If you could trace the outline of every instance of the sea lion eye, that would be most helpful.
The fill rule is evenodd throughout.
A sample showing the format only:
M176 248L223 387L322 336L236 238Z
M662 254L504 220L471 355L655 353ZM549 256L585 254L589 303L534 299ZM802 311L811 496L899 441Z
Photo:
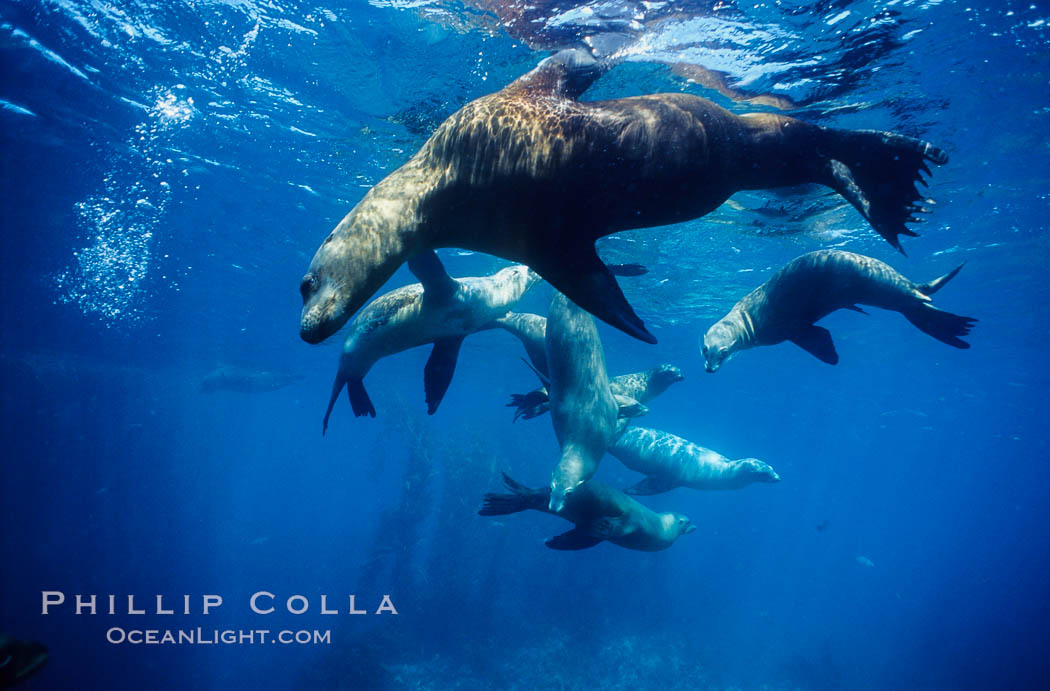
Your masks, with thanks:
M300 287L300 291L303 298L305 299L317 291L318 287L318 281L316 276L312 274L307 274L302 280Z

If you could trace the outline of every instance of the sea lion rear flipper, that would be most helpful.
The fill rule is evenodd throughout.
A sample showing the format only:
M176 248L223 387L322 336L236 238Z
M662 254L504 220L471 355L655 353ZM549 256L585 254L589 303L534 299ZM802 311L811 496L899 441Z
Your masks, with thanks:
M431 298L446 299L454 295L458 288L458 284L446 271L439 258L433 250L426 250L415 255L407 261L410 270L422 284L425 295Z
M347 380L347 391L355 416L359 417L367 415L374 418L377 415L375 409L363 385L363 380L359 378Z
M424 383L426 400L429 415L435 413L449 386L454 373L461 345L465 337L454 337L436 340L430 356L424 368Z
M641 496L645 496L663 493L669 491L674 488L671 482L665 478L653 477L647 477L634 485L625 489L624 492L629 495Z
M830 332L825 328L810 324L798 329L793 337L789 340L824 362L833 365L838 363L838 357Z
M964 349L970 348L970 344L959 337L968 335L977 319L958 315L939 309L928 303L920 303L918 307L901 312L908 320L925 333L942 342L957 348Z
M925 296L930 296L934 294L948 282L958 274L965 264L964 262L948 273L944 275L926 283L915 285L916 289Z
M610 270L601 260L592 245L568 252L554 247L528 264L555 288L580 307L607 323L644 342L654 344L658 341L647 329L628 302Z
M576 527L568 532L549 538L545 541L546 546L551 549L567 551L580 550L592 547L600 543L603 538L596 537Z
M865 130L854 131L824 130L829 135L827 172L831 180L828 184L850 202L893 247L904 254L899 239L899 235L916 236L905 224L909 222L922 222L916 215L929 212L919 202L923 200L915 185L916 181L926 184L920 173L930 174L926 161L941 165L947 162L948 156L946 152L925 141L888 132Z

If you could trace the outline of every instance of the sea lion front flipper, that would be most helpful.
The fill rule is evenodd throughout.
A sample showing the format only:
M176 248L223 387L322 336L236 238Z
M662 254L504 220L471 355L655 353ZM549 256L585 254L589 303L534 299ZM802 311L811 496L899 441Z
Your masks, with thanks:
M614 394L614 399L618 407L618 419L630 419L647 415L650 411L646 406L634 398L627 396L618 394Z
M429 415L435 413L449 386L454 373L461 345L465 337L454 337L436 340L430 356L424 368L424 381L426 400Z
M798 329L789 340L824 362L832 365L837 364L839 358L836 351L829 331L825 328L810 324Z
M643 322L631 307L610 270L599 258L593 246L586 246L568 252L563 248L552 247L546 252L534 258L529 265L555 288L580 307L607 323L644 342L654 344L658 341L645 327Z
M567 551L580 550L592 547L600 543L602 539L592 535L578 527L567 532L550 538L545 541L546 546L551 549Z
M665 478L655 477L647 477L634 485L623 490L625 494L639 496L645 496L659 494L669 491L674 488L671 482Z
M632 532L636 529L628 523L623 515L619 516L605 516L593 521L589 527L590 534L601 539L612 539L625 536Z
M408 266L410 270L422 284L425 295L431 298L444 299L451 298L459 288L457 282L448 274L439 258L433 250L428 250L419 253L408 260Z
M859 305L853 304L855 305L849 305L844 308L846 309L857 312L864 315L869 316L867 312L858 306Z

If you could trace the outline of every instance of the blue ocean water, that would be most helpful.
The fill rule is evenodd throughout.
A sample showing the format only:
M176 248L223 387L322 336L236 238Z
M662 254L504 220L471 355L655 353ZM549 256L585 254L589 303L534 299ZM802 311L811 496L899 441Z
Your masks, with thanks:
M535 2L525 22L514 22L514 3L375 0L338 5L276 1L156 3L0 0L0 258L0 355L3 464L0 485L0 631L46 644L51 658L23 688L846 689L1045 688L1050 681L1050 512L1047 385L1050 140L1050 7L1045 2L857 1L723 3ZM674 362L687 377L653 402L641 424L669 431L734 458L759 457L777 469L782 482L719 493L680 489L643 500L653 509L686 513L699 528L664 552L640 553L605 544L572 554L547 550L542 540L570 528L562 519L533 512L492 519L476 515L484 492L499 491L501 470L534 487L547 484L559 451L548 417L512 423L506 399L536 386L517 342L503 332L483 332L466 339L454 381L438 413L428 417L423 399L424 348L382 360L365 380L379 417L355 419L342 398L325 437L319 432L342 339L311 347L298 339L299 282L317 245L367 189L407 159L447 115L532 68L551 49L587 36L613 37L627 57L586 94L587 99L683 90L743 113L772 106L731 101L688 67L705 66L736 91L790 98L795 116L827 126L893 130L935 142L952 156L930 179L936 210L899 256L848 205L821 189L739 194L711 216L676 226L623 233L598 243L605 260L643 262L650 271L621 285L660 343L648 346L599 323L611 375ZM822 322L834 335L842 361L832 368L790 344L744 352L716 374L705 374L697 340L740 297L794 256L830 246L882 258L917 282L966 266L936 298L943 309L980 318L967 351L944 347L895 314L837 312ZM107 642L111 629L330 630L330 642L317 644L155 645ZM485 276L507 263L478 253L440 251L452 276ZM206 390L204 379L222 366L251 373L260 391ZM639 478L607 456L598 477L621 488ZM348 594L371 613L388 594L399 614L348 615ZM551 289L541 285L518 309L545 314ZM277 612L256 615L247 603L257 591L273 593ZM73 613L75 595L98 594L99 615ZM68 603L42 616L42 592L64 592ZM283 605L294 594L309 599L309 611L294 616ZM179 611L188 593L191 614L157 614L155 597ZM402 268L382 291L416 281ZM204 616L205 594L222 595L223 605ZM108 594L117 594L118 614L102 614ZM148 614L126 614L129 594ZM340 614L320 614L322 594Z

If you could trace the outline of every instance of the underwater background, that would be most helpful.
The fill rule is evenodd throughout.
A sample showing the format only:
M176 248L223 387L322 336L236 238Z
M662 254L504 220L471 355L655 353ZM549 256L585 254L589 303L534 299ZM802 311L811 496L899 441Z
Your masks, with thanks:
M23 688L728 689L1046 688L1050 681L1050 467L1047 463L1050 222L1050 5L1043 1L599 2L285 2L0 1L0 456L0 631L48 645L51 659ZM782 482L720 493L679 489L642 500L654 510L686 513L699 528L664 552L640 553L605 544L579 552L554 552L542 542L570 525L537 511L492 519L476 515L484 492L499 491L501 470L530 486L545 486L560 453L548 417L512 423L508 397L536 387L519 343L505 332L485 331L465 340L454 381L439 411L427 417L422 382L425 347L382 360L365 380L379 417L355 419L341 398L325 438L320 425L340 351L340 334L315 347L298 339L298 284L317 245L368 188L407 159L449 113L527 72L551 48L594 35L612 36L628 57L586 93L585 100L684 90L740 112L773 108L766 102L735 103L723 93L774 94L793 116L828 126L893 130L932 141L952 156L930 179L935 211L899 255L826 188L740 194L701 221L619 234L598 243L603 259L645 263L650 273L620 283L660 344L651 347L599 323L611 376L673 362L686 374L638 423L674 433L733 458L757 457L774 466ZM799 253L836 246L883 259L917 283L967 265L936 298L940 308L979 318L966 351L944 347L896 314L837 312L822 322L834 335L842 362L830 367L790 344L744 352L716 374L705 374L697 339L742 296ZM329 645L112 645L105 632L112 627L331 630ZM40 614L41 591L194 598L194 614L169 616ZM440 251L452 276L487 276L507 262L467 251ZM204 383L223 367L265 383L247 392ZM620 488L640 478L607 456L597 477ZM246 603L260 589L277 594L278 612L255 616ZM373 611L388 593L399 615L349 616L345 598ZM550 288L531 290L517 310L546 314ZM310 598L311 611L295 617L280 606L295 593ZM199 596L222 594L224 606L203 617ZM321 593L340 606L339 616L318 614ZM381 292L416 280L403 267Z

